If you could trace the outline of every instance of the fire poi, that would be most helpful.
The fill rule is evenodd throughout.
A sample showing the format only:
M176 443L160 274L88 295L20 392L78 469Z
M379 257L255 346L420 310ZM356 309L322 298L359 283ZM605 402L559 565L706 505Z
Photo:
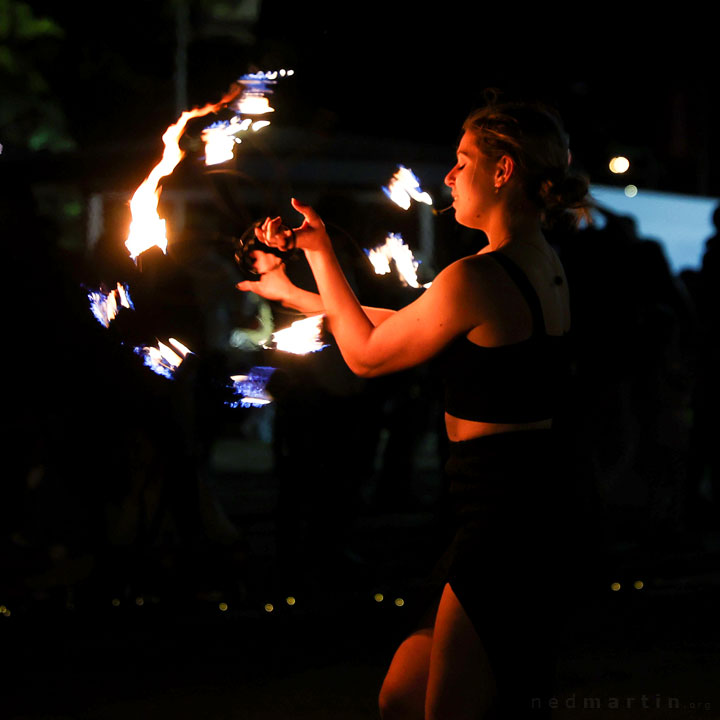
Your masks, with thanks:
M266 95L273 93L271 86L277 82L277 78L292 75L293 70L244 74L229 92L218 102L183 112L176 122L168 127L162 137L164 150L162 158L135 192L130 202L131 222L128 237L125 244L133 260L150 247L157 246L166 254L168 241L166 234L165 220L159 217L157 210L161 190L159 186L161 179L171 174L186 154L179 146L179 141L190 120L207 115L228 107L238 114L226 123L215 123L206 128L202 136L206 146L206 164L215 164L230 159L235 145L240 142L239 134L251 129L256 131L269 125L269 121L242 118L243 115L256 116L274 112Z
M161 159L134 193L130 202L131 222L125 245L134 261L147 249L157 246L166 254L168 243L165 221L158 213L161 180L171 174L186 154L179 145L182 136L191 120L224 110L234 113L230 119L214 121L202 130L201 139L204 144L204 163L210 166L230 161L244 134L261 130L271 124L264 116L275 111L268 98L279 78L293 76L293 70L244 74L219 102L183 112L175 123L169 126L162 136L164 151ZM291 326L274 332L269 340L258 342L257 347L302 355L317 352L329 346L323 339L323 315L316 315L293 322ZM417 288L422 287L417 280L417 262L399 234L389 233L383 245L366 252L377 274L390 273L393 262L404 284ZM273 401L266 388L275 368L260 366L251 368L248 373L230 377L230 388L236 398L226 403L232 407L261 407ZM156 346L140 346L134 348L135 353L143 357L144 364L161 376L172 379L177 369L192 351L178 340L171 338L166 343L158 341ZM432 205L432 198L420 186L419 180L410 168L400 165L383 192L401 208L408 209L413 201ZM98 291L89 293L92 313L107 328L121 307L134 309L127 286L118 282L117 288L109 292Z
M130 203L131 223L125 244L134 262L146 249L157 246L166 254L168 242L165 221L158 213L161 180L171 174L186 154L178 144L190 120L228 109L235 114L229 119L212 123L200 133L205 149L205 165L213 165L231 160L236 146L240 144L243 133L256 132L270 125L269 121L258 117L275 111L267 99L278 79L293 75L293 70L244 74L219 102L183 112L175 123L168 127L162 137L164 151L161 159L134 193ZM182 362L193 352L174 337L165 342L158 341L156 346L146 345L135 347L134 352L142 357L145 365L159 375L171 379ZM264 367L251 369L248 375L238 375L230 377L233 393L241 399L228 403L235 407L258 407L273 401L264 388L274 369ZM88 291L91 312L106 329L122 307L134 309L127 285L118 282L116 288L108 292L101 290ZM316 351L325 347L319 339L318 320L276 333L275 346L296 353Z
M130 202L130 208L132 217L128 237L125 244L133 260L150 247L157 246L166 254L167 242L165 220L159 217L157 210L160 194L159 182L164 177L169 176L186 154L179 146L179 141L188 123L191 119L215 112L224 107L240 93L242 89L236 88L217 103L183 112L178 120L167 128L162 138L165 149L161 160L152 170L146 179L136 190Z

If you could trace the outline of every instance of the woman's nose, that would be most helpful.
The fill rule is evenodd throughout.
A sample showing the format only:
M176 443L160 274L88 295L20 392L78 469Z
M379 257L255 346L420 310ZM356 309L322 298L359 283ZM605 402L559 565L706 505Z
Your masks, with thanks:
M449 171L444 180L444 183L451 188L454 182L454 168L450 171Z

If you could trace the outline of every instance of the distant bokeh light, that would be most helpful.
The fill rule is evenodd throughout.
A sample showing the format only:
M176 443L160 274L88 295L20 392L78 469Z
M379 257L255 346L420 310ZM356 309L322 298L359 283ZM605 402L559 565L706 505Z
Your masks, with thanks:
M612 173L617 174L621 174L627 172L630 166L630 162L626 157L620 156L616 156L611 159L609 164L609 168Z

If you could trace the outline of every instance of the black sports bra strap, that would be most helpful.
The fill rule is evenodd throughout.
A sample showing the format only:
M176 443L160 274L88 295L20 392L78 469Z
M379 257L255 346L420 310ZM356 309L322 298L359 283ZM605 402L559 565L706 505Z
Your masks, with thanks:
M501 253L496 251L491 254L504 269L515 283L528 304L531 314L533 325L533 335L545 335L545 327L544 318L540 301L536 291L524 272L517 264Z

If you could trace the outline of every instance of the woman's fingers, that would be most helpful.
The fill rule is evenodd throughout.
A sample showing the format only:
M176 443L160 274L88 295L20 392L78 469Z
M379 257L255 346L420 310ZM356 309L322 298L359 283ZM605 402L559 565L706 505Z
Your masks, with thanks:
M302 203L295 198L291 198L291 203L294 209L302 214L307 222L314 225L321 221L321 219L311 206Z
M322 246L327 240L325 226L321 218L310 205L306 205L295 198L291 198L291 204L296 211L303 215L304 220L302 224L293 230L284 225L280 216L272 218L266 217L260 226L255 228L255 234L258 240L268 246L277 248L283 251L291 250L296 246L306 250Z
M282 225L282 220L279 216L275 218L266 218L260 226L255 228L255 234L256 238L265 244L272 247L277 247L283 250L289 249L293 233Z
M279 217L271 219L267 226L266 233L270 236L277 234L279 229L281 225L281 218Z

